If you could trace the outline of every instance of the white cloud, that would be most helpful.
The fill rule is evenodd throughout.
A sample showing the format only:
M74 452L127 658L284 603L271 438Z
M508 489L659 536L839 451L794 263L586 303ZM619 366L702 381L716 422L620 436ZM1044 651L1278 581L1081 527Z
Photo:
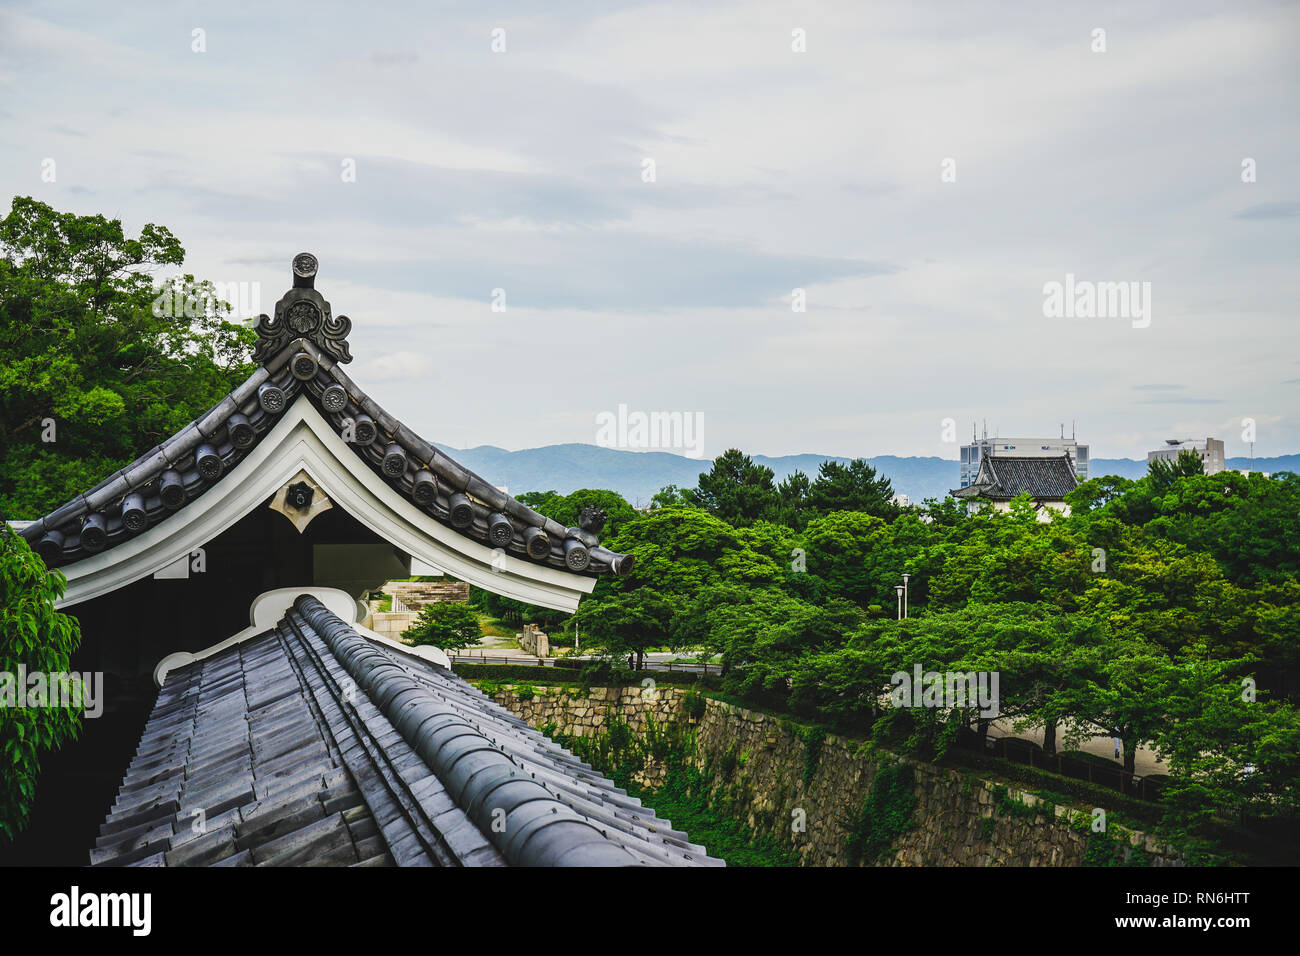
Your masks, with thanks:
M1285 4L1101 4L1082 9L995 3L866 5L843 2L646 5L429 11L414 2L366 10L340 4L206 7L192 18L208 29L208 53L189 52L189 22L81 2L0 15L0 191L35 195L63 209L168 225L187 245L187 270L215 279L261 282L265 310L287 282L289 257L305 248L321 257L320 291L353 320L354 376L415 429L451 444L517 447L588 440L594 411L618 406L705 411L709 454L735 444L753 453L951 454L936 441L938 418L984 419L1021 434L1050 433L1074 418L1096 457L1140 456L1166 432L1219 429L1235 456L1242 415L1261 421L1258 455L1300 450L1293 385L1300 217L1242 218L1242 211L1294 205L1300 169L1296 124L1283 121L1300 91L1291 49L1300 13ZM1043 319L1041 287L1068 272L1097 280L1151 281L1156 305L1152 325ZM1168 380L1189 386L1175 393L1134 392L1135 385ZM507 26L509 53L490 53L488 29ZM59 182L40 183L40 159L58 159ZM1107 28L1108 52L1088 52L1091 28ZM1259 182L1240 183L1241 158L1258 160ZM807 289L808 312L790 313L792 286ZM357 158L357 183L339 181L341 158ZM508 313L487 308L496 286L508 289ZM790 52L792 28L807 29L808 53ZM957 159L957 182L939 181L944 157ZM657 183L640 181L644 157L656 159Z

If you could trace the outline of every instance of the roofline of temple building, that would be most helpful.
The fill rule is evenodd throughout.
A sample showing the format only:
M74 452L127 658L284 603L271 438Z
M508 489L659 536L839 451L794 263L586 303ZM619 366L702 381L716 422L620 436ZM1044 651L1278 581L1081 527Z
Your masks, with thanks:
M252 375L204 415L98 484L20 531L51 567L69 568L155 533L159 527L174 531L177 515L224 482L258 447L302 396L311 402L319 416L368 468L430 520L469 542L479 543L498 555L498 563L507 558L576 577L629 573L634 559L601 547L597 535L605 516L597 511L586 512L579 526L567 528L529 508L453 460L386 411L342 370L341 363L352 360L344 337L351 324L345 316L333 320L328 305L313 288L315 258L303 253L294 260L295 285L276 306L276 319L258 319L259 342L254 354L262 362Z

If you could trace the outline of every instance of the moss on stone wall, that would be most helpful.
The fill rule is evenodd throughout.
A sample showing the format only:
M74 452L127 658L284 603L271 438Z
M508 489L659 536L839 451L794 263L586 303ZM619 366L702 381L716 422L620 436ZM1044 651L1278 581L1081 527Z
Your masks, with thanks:
M507 687L494 688L493 698L600 768L714 854L739 864L773 865L783 859L814 866L1087 865L1179 864L1184 858L1148 834L1111 822L1104 845L1073 821L1091 817L1064 805L1068 798L1054 793L1035 794L1006 782L989 780L982 771L941 767L876 751L872 746L682 689L669 687L539 688L526 700Z

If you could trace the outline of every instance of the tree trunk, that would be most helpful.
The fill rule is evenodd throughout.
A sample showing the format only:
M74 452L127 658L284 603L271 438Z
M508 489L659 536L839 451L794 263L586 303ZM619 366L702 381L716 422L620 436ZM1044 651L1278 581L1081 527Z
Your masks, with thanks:
M1044 753L1048 756L1055 756L1057 751L1056 738L1057 726L1057 722L1054 718L1046 721L1044 729L1044 741L1043 745Z
M1135 771L1136 747L1136 740L1124 739L1124 770L1131 774Z
M985 752L987 745L988 730L991 722L990 720L981 718L977 722L977 727L979 750L981 753Z

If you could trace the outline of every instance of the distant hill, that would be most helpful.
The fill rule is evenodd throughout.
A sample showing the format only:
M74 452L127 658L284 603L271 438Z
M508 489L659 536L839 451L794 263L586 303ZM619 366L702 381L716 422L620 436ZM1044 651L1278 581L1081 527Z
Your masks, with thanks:
M614 489L634 504L646 505L657 491L671 483L683 488L695 487L700 473L709 469L712 462L663 452L638 452L574 443L511 451L488 445L462 450L442 445L453 457L494 485L507 487L514 494L535 490L553 490L565 494L581 488ZM916 503L927 497L942 498L959 483L958 462L937 457L904 457L886 455L867 458L867 462L892 481L895 491L906 494ZM798 469L813 477L823 460L846 462L850 459L809 453L779 457L753 456L754 461L772 469L778 482ZM1137 479L1147 472L1145 460L1093 458L1091 476L1111 474ZM1267 472L1300 471L1300 454L1256 459L1254 469ZM1228 459L1229 468L1248 468L1249 459Z

